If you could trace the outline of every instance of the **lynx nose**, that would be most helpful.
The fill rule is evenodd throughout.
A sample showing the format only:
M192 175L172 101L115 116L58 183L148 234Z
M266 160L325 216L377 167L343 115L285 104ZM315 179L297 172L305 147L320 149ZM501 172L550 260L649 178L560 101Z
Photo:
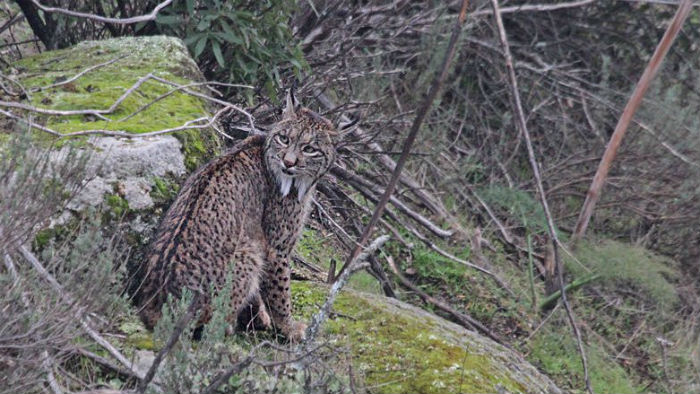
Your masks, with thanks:
M284 157L282 161L286 168L290 168L296 165L297 163L297 159L296 155L290 154L289 153L284 155Z

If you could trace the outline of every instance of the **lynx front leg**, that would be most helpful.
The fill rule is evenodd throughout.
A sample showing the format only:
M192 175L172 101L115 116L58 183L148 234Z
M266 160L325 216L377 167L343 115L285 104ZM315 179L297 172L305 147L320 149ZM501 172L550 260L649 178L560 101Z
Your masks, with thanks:
M264 302L267 306L274 325L292 342L298 342L304 339L306 324L293 320L291 313L291 296L290 283L291 271L288 259L273 252L268 254L268 259L265 266L265 274L260 285L262 297Z
M259 292L254 295L250 301L250 303L239 312L237 325L239 330L248 331L252 329L259 330L269 329L272 325L272 321L269 315L265 304Z

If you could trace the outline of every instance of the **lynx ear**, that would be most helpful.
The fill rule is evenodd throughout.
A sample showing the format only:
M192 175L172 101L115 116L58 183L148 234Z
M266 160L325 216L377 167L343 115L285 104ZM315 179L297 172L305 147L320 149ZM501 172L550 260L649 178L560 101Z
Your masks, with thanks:
M283 118L290 120L296 118L296 113L300 107L300 103L296 98L294 94L294 89L292 86L288 91L286 97L285 103L285 107L283 111Z
M341 118L336 124L336 130L338 130L339 134L344 135L352 132L358 127L359 123L359 119L352 119L344 118L346 119Z

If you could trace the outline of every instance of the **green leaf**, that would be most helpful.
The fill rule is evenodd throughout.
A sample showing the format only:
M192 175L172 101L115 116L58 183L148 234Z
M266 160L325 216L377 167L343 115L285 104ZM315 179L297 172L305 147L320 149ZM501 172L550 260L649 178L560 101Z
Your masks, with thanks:
M193 54L195 58L198 58L204 50L208 40L208 37L205 35L201 37L201 38L197 43L194 50L194 54Z
M220 20L221 26L224 32L222 35L224 39L228 42L234 43L238 45L242 45L243 43L240 39L236 33L232 28L225 20L222 19Z
M208 18L205 17L201 19L197 26L197 30L200 31L206 31L210 29L211 24L211 20Z
M289 59L290 63L294 66L296 70L299 70L303 68L301 63L297 60L292 58L293 59Z
M212 47L214 55L219 65L223 68L225 65L224 59L219 42L215 41L212 41Z
M184 42L188 47L192 45L202 38L200 37L206 36L206 33L195 33L191 35L184 39Z

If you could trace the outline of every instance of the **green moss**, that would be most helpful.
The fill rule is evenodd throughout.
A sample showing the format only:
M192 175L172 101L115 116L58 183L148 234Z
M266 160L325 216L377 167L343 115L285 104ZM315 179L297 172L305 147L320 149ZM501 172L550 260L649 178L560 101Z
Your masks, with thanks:
M331 243L328 238L325 238L316 230L308 228L303 231L296 249L301 257L327 270L329 269L332 260L336 262L336 274L341 269L344 259L337 251ZM348 284L349 287L358 290L376 294L383 294L379 283L374 277L365 271L361 271L354 274L351 278Z
M110 208L110 213L113 218L120 218L129 211L129 205L127 200L116 194L105 194L104 200L106 205Z
M66 80L89 67L115 59L119 59L112 64L98 68L67 84L32 93L30 104L37 107L56 110L107 109L140 79L149 74L180 84L187 84L203 79L180 40L168 37L142 37L83 42L72 48L47 52L21 60L14 66L19 70L22 83L29 88L40 88ZM120 103L112 113L104 115L108 120L91 115L59 116L47 116L37 119L48 127L62 133L90 130L122 131L137 134L177 127L195 119L208 116L207 104L203 100L178 91L158 101L153 100L171 91L173 87L150 79ZM192 170L203 163L205 159L218 149L220 141L210 129L194 129L175 133L183 144L187 168Z
M137 316L131 314L124 317L122 321L119 325L119 329L126 337L124 344L128 347L133 349L148 350L156 350L157 348L153 335L150 331L149 332Z
M185 157L185 165L188 171L192 172L207 161L213 154L219 151L221 147L220 140L215 135L207 135L208 131L192 130L188 130L177 133L175 136L179 139L182 144L182 150Z
M61 237L65 236L65 227L61 226L54 226L56 227L41 229L36 235L34 239L34 250L43 250L54 240Z
M509 374L507 367L493 355L476 346L472 350L466 342L458 343L449 339L433 326L430 321L408 314L393 313L364 298L346 292L340 294L333 308L340 316L327 322L326 330L331 342L350 348L353 365L363 376L365 385L374 393L394 393L411 392L420 393L479 392L498 392L499 386L510 392L522 392L527 389ZM326 289L305 283L294 283L292 291L296 313L308 319L325 300Z
M172 200L177 195L179 188L179 184L172 180L155 176L157 177L152 177L153 183L153 187L149 195L156 201L161 202L166 202Z
M148 332L136 332L138 333L129 334L125 340L125 344L133 348L141 350L157 350L157 347L154 341L152 333Z

